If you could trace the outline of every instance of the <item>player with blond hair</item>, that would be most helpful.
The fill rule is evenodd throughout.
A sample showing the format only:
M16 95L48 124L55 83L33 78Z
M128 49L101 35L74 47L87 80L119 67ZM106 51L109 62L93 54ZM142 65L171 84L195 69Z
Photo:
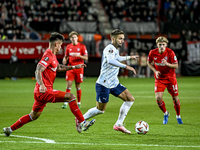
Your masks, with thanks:
M167 124L169 115L170 115L165 106L165 102L163 100L163 94L166 87L168 91L171 95L173 100L174 106L176 113L176 117L178 124L183 124L180 114L180 102L178 96L179 95L178 91L178 87L175 70L176 69L178 68L178 62L177 58L175 54L171 49L167 47L168 42L169 42L167 38L162 36L161 36L156 39L157 48L152 50L150 50L148 58L147 64L154 73L155 81L155 91L156 101L159 107L162 111L164 114L163 124Z

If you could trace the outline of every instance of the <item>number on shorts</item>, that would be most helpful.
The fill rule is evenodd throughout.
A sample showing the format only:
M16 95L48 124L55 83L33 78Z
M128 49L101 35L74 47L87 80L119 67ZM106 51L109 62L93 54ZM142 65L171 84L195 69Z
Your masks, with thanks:
M83 80L83 74L80 74L80 78L82 82Z
M177 91L178 89L177 83L176 85L172 85L174 91Z

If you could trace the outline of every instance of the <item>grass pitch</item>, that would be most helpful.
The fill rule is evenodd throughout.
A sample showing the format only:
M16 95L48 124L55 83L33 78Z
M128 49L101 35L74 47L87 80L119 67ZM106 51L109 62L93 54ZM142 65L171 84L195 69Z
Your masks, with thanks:
M95 116L96 122L88 131L80 133L80 134L76 131L74 117L69 108L65 109L61 109L62 103L49 103L38 120L28 123L21 128L13 132L10 137L6 137L3 135L2 128L12 125L16 121L22 116L30 113L34 101L33 92L35 84L35 80L27 79L20 79L16 81L8 80L0 80L0 126L1 130L0 135L0 150L7 150L13 149L24 150L44 150L49 149L53 150L66 149L70 149L101 150L114 150L118 149L123 150L133 150L137 149L160 150L162 149L167 150L171 149L176 150L183 149L187 150L194 149L200 149L200 81L200 77L178 77L179 97L181 104L181 114L184 125L178 125L175 116L176 115L170 94L166 90L163 98L166 104L166 108L170 113L169 122L165 125L162 124L163 114L156 104L154 93L154 79L152 78L140 79L136 78L120 79L120 83L127 87L136 100L129 112L125 120L125 127L133 133L129 135L113 130L113 126L117 119L122 102L123 101L111 95L105 113L101 115ZM81 110L84 114L89 108L96 106L95 82L97 78L85 78L83 84L81 85L82 91L82 101ZM149 124L150 128L149 132L145 135L138 135L134 130L134 124L140 120L144 120ZM54 86L54 89L65 91L66 83L64 78L56 78ZM72 93L76 93L74 84L72 88Z

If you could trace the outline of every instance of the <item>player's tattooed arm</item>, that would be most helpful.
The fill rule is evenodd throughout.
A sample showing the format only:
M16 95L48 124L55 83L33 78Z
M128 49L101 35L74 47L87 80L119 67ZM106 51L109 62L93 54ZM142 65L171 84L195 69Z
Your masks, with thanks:
M73 69L72 66L68 66L61 64L59 64L57 68L57 71L67 71Z
M57 68L57 71L67 71L73 69L77 69L86 67L86 65L85 64L81 64L73 66L68 66L61 64L59 64Z
M47 89L43 82L42 77L42 72L46 69L44 67L39 64L38 64L36 68L35 75L36 80L40 86L39 88L39 92L42 93L46 93L44 92L48 90Z
M35 75L36 81L40 84L38 85L43 85L44 84L42 78L42 72L46 69L44 67L39 64L38 64L36 68Z

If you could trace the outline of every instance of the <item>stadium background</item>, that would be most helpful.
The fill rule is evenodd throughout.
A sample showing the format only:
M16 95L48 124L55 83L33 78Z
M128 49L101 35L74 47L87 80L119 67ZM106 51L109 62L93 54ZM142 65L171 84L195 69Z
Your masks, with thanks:
M50 33L55 31L63 34L66 40L60 52L57 56L60 63L61 63L66 45L70 43L68 36L69 32L75 30L80 34L79 41L85 44L88 50L89 55L89 59L86 63L88 67L85 70L85 76L98 76L100 70L101 56L103 49L110 41L109 33L114 29L118 28L124 31L126 36L125 42L120 54L123 55L130 55L130 52L138 52L140 56L145 52L148 56L149 51L155 47L155 39L159 36L165 36L170 40L169 47L175 51L179 61L179 68L176 73L183 76L200 76L200 0L112 0L28 0L0 0L0 13L1 17L0 22L0 78L11 77L34 77L35 66L45 50L48 46L48 40ZM18 63L10 63L11 54L15 52L19 60ZM58 73L58 76L64 77L64 73Z

